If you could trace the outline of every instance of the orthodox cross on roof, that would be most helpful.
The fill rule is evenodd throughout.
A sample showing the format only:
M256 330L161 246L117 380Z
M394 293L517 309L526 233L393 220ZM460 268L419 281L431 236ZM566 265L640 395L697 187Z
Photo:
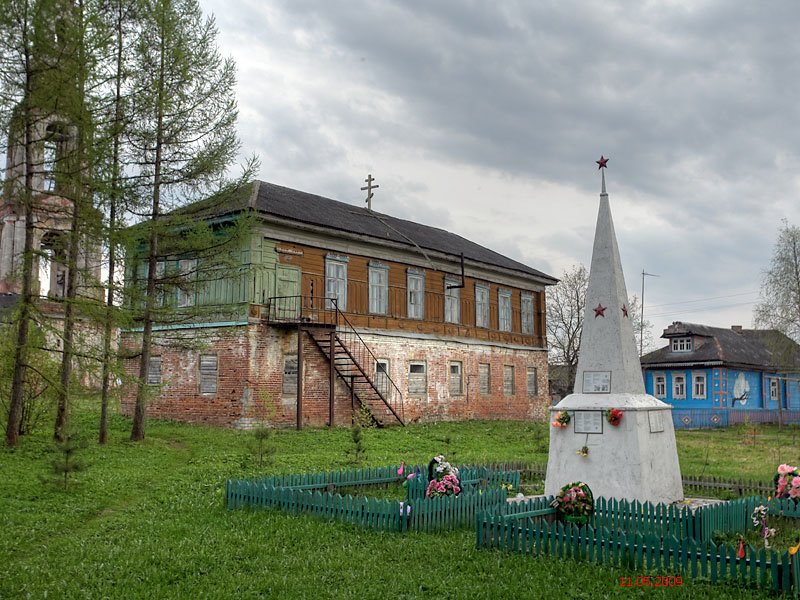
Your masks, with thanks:
M367 197L364 201L367 203L367 207L371 212L371 201L374 195L372 191L374 189L378 189L379 185L373 183L375 180L370 173L365 180L367 186L359 188L363 191L367 191Z

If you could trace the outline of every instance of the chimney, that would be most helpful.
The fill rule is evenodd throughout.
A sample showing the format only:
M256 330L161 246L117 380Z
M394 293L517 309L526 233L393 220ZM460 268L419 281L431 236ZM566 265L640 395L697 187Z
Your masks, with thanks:
M731 328L734 332L738 333L742 333L742 326L740 325L735 325L731 326Z

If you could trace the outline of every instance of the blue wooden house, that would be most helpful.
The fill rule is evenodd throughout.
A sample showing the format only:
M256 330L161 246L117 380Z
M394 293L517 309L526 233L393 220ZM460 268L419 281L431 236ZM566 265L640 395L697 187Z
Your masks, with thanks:
M689 323L675 322L664 330L662 337L669 341L667 346L642 356L641 361L647 392L678 409L713 409L718 416L725 410L772 412L785 411L788 418L795 411L800 411L800 346L776 330L748 330L736 325L729 329ZM774 419L758 418L760 422Z

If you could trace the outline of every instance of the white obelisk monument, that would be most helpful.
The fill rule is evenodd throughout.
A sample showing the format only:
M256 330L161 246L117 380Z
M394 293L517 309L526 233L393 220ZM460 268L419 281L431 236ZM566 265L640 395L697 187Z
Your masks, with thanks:
M608 160L602 157L598 162L602 175L602 184L574 392L551 408L551 422L563 410L572 418L566 427L550 427L549 457L544 494L554 495L566 484L577 481L587 483L595 496L658 503L671 503L684 499L670 406L645 393L643 378L629 311L628 300L603 171ZM610 423L605 412L611 409L622 410L622 419L616 427Z

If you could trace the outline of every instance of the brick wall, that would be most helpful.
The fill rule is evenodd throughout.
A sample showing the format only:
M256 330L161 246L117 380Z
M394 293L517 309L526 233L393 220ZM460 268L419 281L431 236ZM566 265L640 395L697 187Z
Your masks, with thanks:
M206 344L203 349L181 349L168 347L157 335L153 355L161 357L162 386L153 388L147 409L147 416L234 427L247 428L266 422L279 427L295 427L297 418L296 395L292 389L284 389L284 359L297 356L297 331L253 324L246 326L207 328L185 332L190 337L197 336ZM423 335L362 332L362 336L377 358L389 360L389 375L403 394L406 422L477 419L545 420L547 405L547 356L544 350L451 340L446 341ZM327 426L329 419L329 362L307 334L303 332L303 426ZM217 392L212 394L199 393L199 362L201 354L216 354L218 363ZM335 383L335 425L350 425L352 413L349 390L338 377ZM408 362L412 361L426 362L426 394L408 394ZM460 394L450 394L450 363L454 361L461 362L462 389ZM480 394L478 370L479 362L490 365L490 394ZM132 415L135 398L135 384L124 385L122 408L124 414ZM527 367L537 367L538 393L531 398L527 388ZM514 366L514 394L504 393L503 374L505 366ZM138 373L138 360L128 360L124 367L133 381ZM136 334L123 334L123 343L135 348Z

